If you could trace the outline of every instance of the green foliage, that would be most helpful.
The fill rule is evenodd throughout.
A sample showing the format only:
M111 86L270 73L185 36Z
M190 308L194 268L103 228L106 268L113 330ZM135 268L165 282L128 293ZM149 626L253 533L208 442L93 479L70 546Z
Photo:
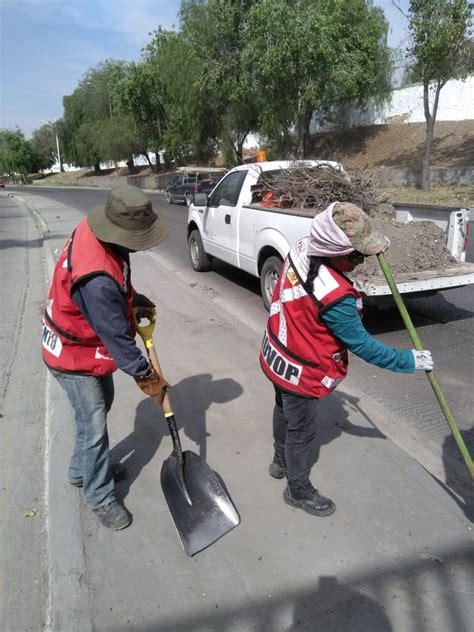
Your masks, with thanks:
M291 138L288 132L294 126L298 136L300 153L306 156L308 149L309 125L314 112L323 119L332 117L340 104L355 98L361 103L373 96L383 97L388 94L391 63L389 50L386 41L388 26L380 9L372 7L371 3L360 0L319 0L291 3L284 0L262 0L252 5L249 15L246 36L246 58L253 71L258 92L264 103L260 118L260 127L274 146L279 147Z
M202 2L198 0L189 0L182 4L181 14L182 34L190 49L190 54L195 61L194 66L199 87L205 86L204 97L207 103L207 111L203 112L208 125L207 136L209 140L220 140L227 151L232 162L241 161L243 143L250 132L257 130L261 102L249 66L246 62L245 51L249 13L254 2L240 2L213 0Z
M143 61L138 63L131 63L126 76L121 81L117 87L120 95L121 105L124 111L132 122L136 141L140 153L146 152L148 148L158 151L161 147L163 130L165 123L165 117L163 99L163 89L161 80L156 68L150 63Z
M214 150L214 140L216 136L215 117L207 92L207 88L201 73L202 69L191 43L187 40L182 32L176 33L158 28L145 52L145 61L160 78L160 100L163 118L161 146L166 152L167 161L175 160L178 164L194 158L199 161L208 161Z
M101 155L106 156L108 160L119 161L127 157L142 153L143 147L137 140L134 131L133 123L126 115L118 116L102 121L98 130L98 144L101 151Z
M46 125L46 124L33 131L33 134L31 142L36 151L43 156L45 165L43 168L49 168L53 166L58 159L59 162L59 157L57 157L57 149L55 132L51 125Z
M466 77L473 64L472 52L474 44L470 38L470 31L472 14L469 0L411 0L409 6L409 25L411 40L408 52L412 60L410 65L409 76L412 80L427 82L436 81L443 85L450 79L454 78L461 79Z
M117 149L120 145L129 157L138 144L135 137L131 138L130 130L133 130L133 123L126 119L122 98L122 83L127 78L128 64L123 61L107 60L94 68L88 70L73 93L63 98L64 114L61 125L63 134L64 154L69 163L85 167L98 164L101 160L117 160ZM124 136L120 140L116 138L117 134Z
M1 129L0 132L0 170L2 174L7 174L14 182L19 177L25 183L28 174L46 168L47 158L44 153L34 147L30 141L25 140L23 133L18 129L12 130Z

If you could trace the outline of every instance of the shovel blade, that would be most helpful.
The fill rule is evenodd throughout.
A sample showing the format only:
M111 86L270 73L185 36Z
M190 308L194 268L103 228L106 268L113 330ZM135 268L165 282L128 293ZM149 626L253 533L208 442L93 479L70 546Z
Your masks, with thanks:
M191 451L183 451L182 479L180 475L180 465L173 454L164 461L161 472L161 485L169 509L185 552L191 556L204 549L224 535L240 523L240 517L222 481L203 459Z

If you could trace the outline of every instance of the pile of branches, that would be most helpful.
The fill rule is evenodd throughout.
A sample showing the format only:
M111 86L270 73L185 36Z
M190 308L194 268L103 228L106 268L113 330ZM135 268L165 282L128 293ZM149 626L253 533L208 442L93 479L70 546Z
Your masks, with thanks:
M327 165L320 165L313 167L303 163L296 163L290 168L266 174L262 174L254 190L259 195L271 193L278 206L282 208L323 210L334 201L350 202L360 207L370 216L390 220L394 219L395 214L393 206L387 203L388 195L373 190L370 180L362 171L353 170L350 174Z

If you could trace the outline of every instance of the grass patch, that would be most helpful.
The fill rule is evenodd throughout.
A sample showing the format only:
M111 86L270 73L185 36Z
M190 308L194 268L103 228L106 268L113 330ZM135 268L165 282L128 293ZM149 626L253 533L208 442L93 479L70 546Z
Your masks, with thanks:
M424 191L415 187L408 186L394 187L388 188L382 186L382 190L388 193L392 202L400 202L443 205L458 207L465 207L474 208L474 187L457 185L444 187L438 186L433 186L430 191Z

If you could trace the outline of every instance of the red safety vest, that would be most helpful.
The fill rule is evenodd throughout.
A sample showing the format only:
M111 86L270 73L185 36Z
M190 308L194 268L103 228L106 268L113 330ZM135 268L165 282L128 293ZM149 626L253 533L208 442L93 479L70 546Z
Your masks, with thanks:
M310 296L302 286L308 275L309 260L306 254L308 239L304 238L297 242L284 262L273 295L269 318L260 353L260 364L267 377L276 385L282 389L302 396L321 397L328 395L346 376L348 367L348 351L333 334L321 318L323 312L346 296L355 297L360 314L362 310L361 295L344 275L325 265L321 265L317 276L314 281L314 291Z
M117 284L125 298L132 334L133 330L132 307L134 291L130 279L130 269L128 263L108 245L95 237L88 225L87 218L83 218L67 242L56 264L43 321L42 351L45 363L50 367L57 370L99 376L111 374L118 368L111 356L72 298L72 292L76 284L86 278L98 274L104 274L112 278Z

